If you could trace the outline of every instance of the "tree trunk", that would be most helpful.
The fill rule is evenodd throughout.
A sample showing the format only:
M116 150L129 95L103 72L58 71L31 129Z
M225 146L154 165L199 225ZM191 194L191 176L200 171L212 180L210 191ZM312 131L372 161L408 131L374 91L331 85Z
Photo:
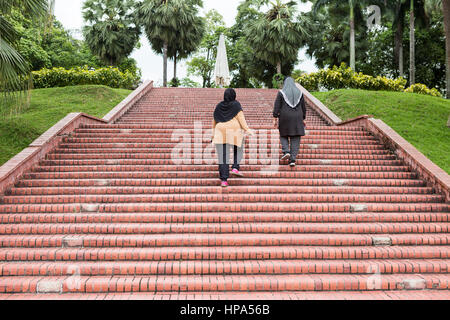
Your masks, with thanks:
M395 53L396 61L398 64L399 76L402 77L404 76L404 66L403 45L403 35L404 29L403 22L399 21L395 35Z
M409 0L411 1L410 16L410 85L414 85L415 83L415 23L414 4L414 0Z
M212 69L209 69L207 72L207 79L204 80L207 80L203 83L205 83L204 88L206 87L210 88L211 86L211 75ZM207 56L207 62L209 63L211 53L211 49L209 48L208 47Z
M167 72L168 48L168 44L169 43L165 42L163 48L163 87L167 87Z
M175 54L174 61L174 79L178 78L177 77L177 57Z
M277 73L280 74L282 73L282 67L281 62L278 62L277 65Z
M443 0L442 2L443 8L444 22L446 41L446 90L447 90L446 94L446 98L450 100L450 1L448 0ZM449 120L450 122L450 117Z
M355 39L355 29L354 10L353 3L354 2L350 1L350 66L352 70L356 71L356 64Z

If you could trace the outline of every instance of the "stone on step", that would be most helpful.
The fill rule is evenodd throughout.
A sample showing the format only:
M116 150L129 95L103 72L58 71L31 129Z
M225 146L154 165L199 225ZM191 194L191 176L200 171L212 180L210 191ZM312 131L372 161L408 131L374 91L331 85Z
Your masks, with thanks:
M332 160L326 159L322 160L320 160L320 163L323 165L328 165L332 164Z
M39 281L37 285L36 292L39 293L62 293L62 281L60 280L48 280L44 279L40 281Z
M111 182L108 180L104 179L100 179L96 181L96 185L99 186L110 186Z
M317 144L310 144L306 145L311 149L314 150L319 148L319 145Z
M354 204L352 205L351 206L351 212L367 212L368 210L368 206L363 204Z
M97 204L82 204L81 207L81 211L84 212L98 212L99 208L99 205Z
M81 237L73 236L67 236L63 238L62 242L62 246L65 248L82 248L83 246L83 240Z
M374 246L391 246L392 244L392 239L389 237L372 237L372 242Z
M344 179L337 179L333 181L334 185L337 186L344 186L348 184L348 180Z
M422 290L426 288L426 283L425 279L406 279L399 285L403 288L407 290Z

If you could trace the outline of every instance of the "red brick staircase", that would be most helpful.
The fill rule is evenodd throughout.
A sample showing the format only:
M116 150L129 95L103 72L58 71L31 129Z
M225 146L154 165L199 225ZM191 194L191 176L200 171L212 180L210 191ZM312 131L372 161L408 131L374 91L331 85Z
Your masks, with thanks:
M264 157L256 159L248 154L264 140L250 140L247 145L247 157L242 167L245 178L230 179L230 188L222 190L219 185L215 154L203 151L212 147L209 142L213 108L222 97L223 89L162 89L155 88L114 124L89 125L79 128L15 185L0 202L0 299L26 299L131 298L157 299L166 297L194 299L449 299L450 234L448 228L449 204L369 133L358 127L328 126L313 109L308 109L307 136L303 139L297 167L293 169L283 164L273 172L265 171ZM261 136L271 130L273 102L277 91L241 89L237 92L249 124ZM173 148L191 146L174 133L186 133L192 143L192 155L184 158L184 164L174 165Z

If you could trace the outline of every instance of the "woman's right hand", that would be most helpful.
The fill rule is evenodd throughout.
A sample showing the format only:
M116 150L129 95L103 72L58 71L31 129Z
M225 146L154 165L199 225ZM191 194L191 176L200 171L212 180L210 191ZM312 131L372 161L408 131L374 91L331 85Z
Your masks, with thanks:
M273 126L276 130L278 127L278 118L274 118L273 122Z
M250 128L247 132L248 135L250 136L254 136L255 134L255 132L251 129Z

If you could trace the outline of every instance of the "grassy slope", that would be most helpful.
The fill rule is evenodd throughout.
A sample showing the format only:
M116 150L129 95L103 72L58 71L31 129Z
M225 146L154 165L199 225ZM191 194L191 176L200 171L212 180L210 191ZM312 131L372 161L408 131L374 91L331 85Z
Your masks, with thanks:
M9 119L4 119L0 118L0 165L4 164L5 162L25 148L35 139L71 112L82 112L101 118L126 97L132 91L120 89L114 89L104 86L75 86L73 87L43 89L33 90L31 94L31 102L29 107L20 114Z
M450 174L450 129L446 125L450 112L450 102L444 99L409 93L381 92L358 90L337 90L328 92L312 93L341 118L345 120L366 114L372 115L384 121L431 160Z

